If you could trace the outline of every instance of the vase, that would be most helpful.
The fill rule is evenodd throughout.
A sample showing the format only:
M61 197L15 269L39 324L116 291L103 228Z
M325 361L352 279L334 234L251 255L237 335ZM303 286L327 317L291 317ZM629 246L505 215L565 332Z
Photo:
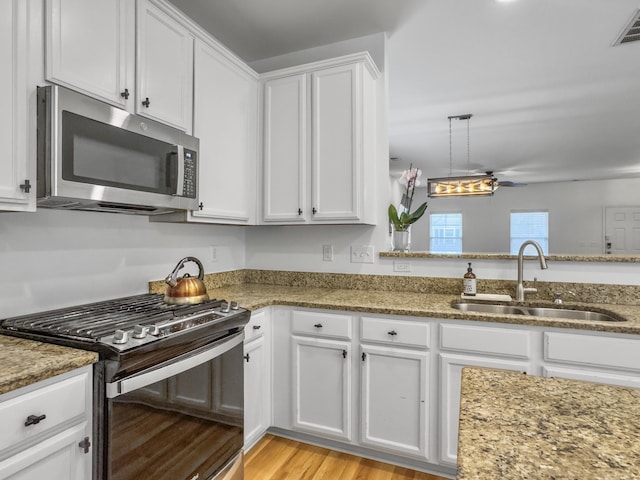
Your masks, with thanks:
M410 247L411 237L410 226L403 230L396 230L394 226L392 229L392 236L391 240L392 246L392 251L399 252L410 252Z

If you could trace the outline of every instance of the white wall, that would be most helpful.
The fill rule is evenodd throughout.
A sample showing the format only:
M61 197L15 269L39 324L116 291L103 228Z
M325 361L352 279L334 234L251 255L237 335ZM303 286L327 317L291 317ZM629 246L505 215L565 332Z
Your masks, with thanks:
M0 318L71 305L148 292L148 281L163 279L184 256L195 256L201 260L207 273L239 269L245 266L245 241L246 229L242 227L151 223L146 217L118 214L40 209L35 213L0 213ZM181 272L198 273L195 264L189 263ZM217 262L211 261L211 245L216 245Z

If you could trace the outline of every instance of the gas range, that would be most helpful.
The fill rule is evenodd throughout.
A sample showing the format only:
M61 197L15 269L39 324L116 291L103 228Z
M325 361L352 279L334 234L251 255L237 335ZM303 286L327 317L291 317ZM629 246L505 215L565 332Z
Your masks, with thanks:
M110 356L137 349L149 350L154 344L171 339L171 343L176 343L178 337L201 330L222 330L228 328L231 320L248 316L248 310L239 307L236 301L211 300L191 305L170 305L165 303L161 294L143 294L98 302L5 319L0 322L1 332L8 334L98 351Z

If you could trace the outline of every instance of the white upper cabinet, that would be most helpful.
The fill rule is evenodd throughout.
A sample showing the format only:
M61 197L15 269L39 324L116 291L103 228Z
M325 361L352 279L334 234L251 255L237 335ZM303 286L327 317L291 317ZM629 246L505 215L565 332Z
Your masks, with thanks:
M151 0L138 0L137 23L137 79L136 112L153 119L186 131L191 132L193 93L193 48L194 38L188 30Z
M134 44L135 12L134 3L128 0L46 0L46 78L51 82L68 87L122 108L132 108L134 101Z
M28 2L21 0L3 0L0 4L0 78L0 90L6 95L0 113L0 141L7 153L0 161L0 210L21 211L35 211L35 161L29 153L29 98L27 75L27 64L29 57L28 36Z
M257 98L258 88L257 75L228 58L223 52L202 41L197 41L195 55L194 128L194 135L200 139L199 197L202 209L191 213L195 221L217 220L226 223L246 224L255 221L256 158L257 112Z
M161 1L139 0L135 3L129 0L47 0L45 13L46 79L117 106L188 132L192 126L193 88L193 46L194 38L177 13Z
M310 210L307 205L305 182L309 154L307 142L307 121L308 113L307 74L299 74L267 81L264 85L264 128L263 177L264 192L263 207L265 221L274 222L304 222L307 217L304 213Z
M265 223L290 223L375 224L373 193L375 158L375 130L376 100L375 81L380 74L368 54L356 54L331 60L273 72L263 75L264 112L263 141L264 148L263 167L263 219Z

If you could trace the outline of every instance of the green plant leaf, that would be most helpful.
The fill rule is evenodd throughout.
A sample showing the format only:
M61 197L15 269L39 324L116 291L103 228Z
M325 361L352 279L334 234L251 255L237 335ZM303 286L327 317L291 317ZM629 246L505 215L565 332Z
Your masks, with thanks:
M393 224L395 229L398 230L402 230L401 222L400 221L396 207L392 204L390 204L388 211L389 222Z
M426 202L421 205L411 214L410 215L410 223L414 223L422 217L426 210L428 205L427 202Z

